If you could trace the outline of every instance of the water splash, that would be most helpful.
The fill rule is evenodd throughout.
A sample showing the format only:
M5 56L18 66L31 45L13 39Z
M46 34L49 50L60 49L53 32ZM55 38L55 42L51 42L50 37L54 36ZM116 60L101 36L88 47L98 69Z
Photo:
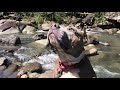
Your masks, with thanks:
M48 70L53 70L55 66L55 61L57 60L58 56L57 54L51 53L49 54L45 54L36 58L30 60L23 63L23 66L25 66L25 65L30 63L37 62L41 64L43 69L43 70L47 71Z
M14 56L16 57L21 61L27 61L31 59L33 55L31 54L29 54L35 50L33 48L29 48L22 46L21 46L18 50L14 52ZM32 55L32 56L31 57L31 55Z

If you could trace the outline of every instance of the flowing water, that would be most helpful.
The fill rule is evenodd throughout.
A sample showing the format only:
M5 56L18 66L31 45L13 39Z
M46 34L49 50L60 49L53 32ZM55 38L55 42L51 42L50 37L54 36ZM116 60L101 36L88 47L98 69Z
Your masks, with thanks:
M92 59L91 62L93 65L95 71L99 79L100 78L120 78L120 35L110 35L106 33L102 33L100 37L99 38L100 41L109 43L110 45L111 46L97 45L99 46L96 46L100 48L97 50L104 51L104 53L108 56L105 58L102 59L104 60L99 60L101 61L96 64L92 63ZM93 57L95 57L94 55Z
M103 33L99 38L100 41L104 42L108 42L110 45L111 46L97 45L98 50L100 51L104 51L104 53L108 56L104 58L102 58L96 63L95 64L91 58L90 60L94 69L96 73L98 78L120 78L120 35L115 35L117 36L111 35L109 35L105 33ZM14 57L9 56L9 55L6 54L6 57L11 58L13 59L11 59L12 61L15 56L18 59L16 60L24 61L22 62L29 60L38 55L39 55L39 51L40 51L37 46L36 48L30 47L25 46L29 43L33 42L32 38L30 38L34 35L30 35L18 34L18 37L19 35L22 41L22 44L19 46L4 46L6 45L2 46L1 44L0 49L0 56L3 56L4 50L7 49L13 49L15 50L14 54ZM48 55L47 51L45 54L44 52L44 55L38 57L40 58L44 58L42 57L48 58L46 57L53 59L51 55ZM91 56L94 57L96 56ZM5 57L5 54L4 55Z

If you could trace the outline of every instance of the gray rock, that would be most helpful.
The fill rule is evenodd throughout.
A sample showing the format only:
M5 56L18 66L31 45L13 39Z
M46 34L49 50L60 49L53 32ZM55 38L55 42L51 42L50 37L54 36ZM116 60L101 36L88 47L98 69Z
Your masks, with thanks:
M22 44L21 43L20 37L13 35L12 34L9 38L10 40L9 39L9 44L14 45Z
M38 49L37 50L39 53L40 54L45 50L48 44L48 40L46 39L40 39L42 40L38 40L31 43L27 44L27 47L32 48ZM36 52L35 51L35 53L36 53Z
M2 32L12 27L16 27L16 21L15 20L11 20L7 19L8 20L0 20L0 31Z
M30 26L26 26L23 30L22 33L27 34L35 34L36 30L35 27Z
M12 27L2 32L0 32L0 35L9 34L15 34L20 32L17 27Z
M82 21L82 19L80 18L76 18L74 15L71 19L71 23L74 24L75 24Z
M93 24L92 20L93 22L94 16L93 14L89 14L81 21L84 23L88 25L92 25Z
M106 12L105 17L110 19L117 20L117 22L120 22L120 12Z
M113 28L111 29L107 29L106 31L110 34L114 34L119 30L117 28Z
M17 66L16 64L13 64L9 65L7 69L4 70L3 75L9 77L7 76L11 75L15 70L16 72Z
M20 37L19 37L15 35L11 35L5 38L2 38L2 43L5 44L12 45L16 45L21 44L21 42Z

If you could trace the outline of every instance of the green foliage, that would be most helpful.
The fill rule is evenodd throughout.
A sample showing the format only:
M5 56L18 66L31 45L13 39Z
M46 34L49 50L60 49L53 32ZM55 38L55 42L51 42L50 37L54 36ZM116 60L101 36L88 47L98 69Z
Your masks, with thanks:
M22 17L23 19L27 19L28 21L32 19L34 19L37 25L42 24L44 20L47 20L54 21L61 24L61 23L64 24L62 23L69 24L70 22L70 20L72 16L75 16L79 18L84 18L87 14L88 13L89 15L89 12L14 12L16 16ZM91 13L95 14L95 23L98 24L100 23L105 24L107 20L106 19L104 16L105 14L105 12L93 12ZM0 12L0 17L5 17L6 16L5 13L7 12Z
M106 24L107 23L107 19L103 16L105 16L105 12L97 12L93 13L95 14L95 23L96 23L99 24L97 23Z

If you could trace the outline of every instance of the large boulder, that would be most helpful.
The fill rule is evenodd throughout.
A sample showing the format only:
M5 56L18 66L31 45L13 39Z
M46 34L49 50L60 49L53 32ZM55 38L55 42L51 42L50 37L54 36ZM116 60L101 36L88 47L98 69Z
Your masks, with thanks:
M37 49L38 52L41 53L45 50L47 45L48 45L48 40L46 39L40 39L42 40L38 40L28 44L27 46L31 48L33 48Z
M0 35L7 34L13 34L20 33L20 32L17 27L10 27L10 28L2 32L0 32Z
M17 25L15 20L5 19L7 20L0 20L0 32L2 32L12 27L16 27Z

